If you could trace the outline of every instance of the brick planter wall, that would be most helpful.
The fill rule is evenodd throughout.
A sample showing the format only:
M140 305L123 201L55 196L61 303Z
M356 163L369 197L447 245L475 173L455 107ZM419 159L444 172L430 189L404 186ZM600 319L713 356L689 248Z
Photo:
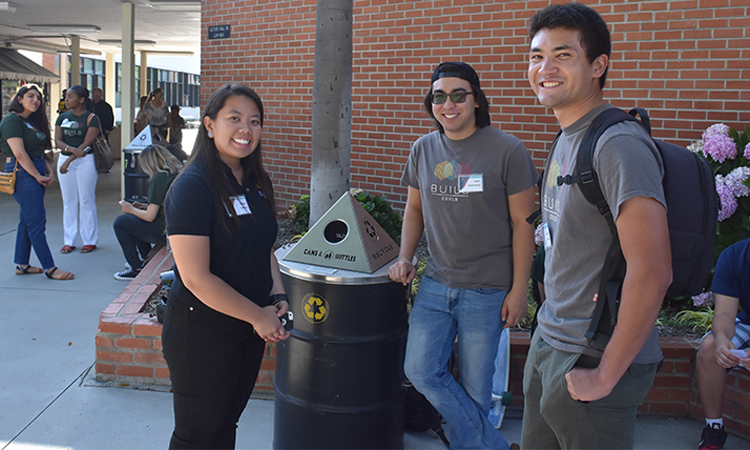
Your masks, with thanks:
M100 315L99 326L96 336L96 352L95 375L96 380L110 385L129 386L150 389L166 389L170 384L168 368L162 354L161 338L162 324L142 310L150 297L159 290L161 284L160 273L172 269L174 263L171 253L164 247L125 289ZM274 344L266 345L266 350L253 395L257 398L269 398L273 396L273 387L272 380L275 367L275 351Z
M169 386L169 373L162 355L161 338L162 326L156 319L143 311L144 306L152 295L157 292L161 284L160 273L171 268L173 264L171 253L164 247L141 272L107 308L100 314L99 327L96 336L96 360L95 367L97 381L113 384L143 386Z
M173 267L172 255L164 248L104 311L100 317L99 329L96 335L96 380L113 385L124 385L152 389L165 389L169 384L169 373L162 355L161 338L161 324L142 310L144 305L160 285L160 273ZM660 342L666 360L657 374L653 387L639 409L639 413L691 417L702 421L703 415L702 408L698 399L693 369L699 341L681 338L662 338ZM750 373L736 370L728 376L724 407L725 420L728 431L750 440ZM523 409L523 369L529 347L529 335L525 332L511 332L511 361L510 390L513 395L511 408ZM275 368L275 346L271 344L267 346L253 395L256 398L273 398L273 375Z

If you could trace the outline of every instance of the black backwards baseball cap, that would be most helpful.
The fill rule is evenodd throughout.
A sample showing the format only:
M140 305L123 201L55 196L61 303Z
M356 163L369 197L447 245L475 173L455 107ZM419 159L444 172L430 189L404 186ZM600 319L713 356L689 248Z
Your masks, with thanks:
M434 83L437 79L450 77L464 79L473 85L480 86L479 77L475 70L468 64L461 62L444 62L437 66L431 78L431 83Z

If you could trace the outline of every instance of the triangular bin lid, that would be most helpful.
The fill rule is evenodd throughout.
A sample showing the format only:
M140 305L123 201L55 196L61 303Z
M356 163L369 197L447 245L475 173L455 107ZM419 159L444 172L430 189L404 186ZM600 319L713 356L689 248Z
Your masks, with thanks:
M345 192L340 198L317 222L283 259L289 261L368 273L374 272L399 255L399 246L349 192Z
M165 140L157 138L155 139L149 124L122 150L133 150L140 151L144 150L147 146L155 143L161 145L166 146L167 144Z

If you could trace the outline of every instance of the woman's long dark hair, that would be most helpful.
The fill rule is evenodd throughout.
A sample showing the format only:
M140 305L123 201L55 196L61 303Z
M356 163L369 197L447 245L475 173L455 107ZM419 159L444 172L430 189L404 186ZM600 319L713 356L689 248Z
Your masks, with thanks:
M260 113L260 122L262 128L264 117L263 105L259 95L253 89L238 83L224 85L214 92L206 104L201 120L200 126L191 155L185 167L192 165L195 161L202 160L206 165L210 179L214 181L213 197L218 208L224 207L231 212L234 223L239 225L239 218L234 209L230 197L236 194L232 186L231 180L227 174L227 166L220 158L213 139L209 138L205 123L206 116L215 121L219 112L230 97L239 96L247 97L255 103ZM251 154L240 161L244 173L243 185L254 184L259 185L274 219L276 215L275 201L270 179L263 166L262 157L262 144L260 141L257 147ZM220 214L221 218L226 218L226 214Z
M14 97L9 107L9 111L15 112L20 114L24 112L24 108L21 104L18 99L23 97L29 90L33 90L39 93L41 102L40 106L35 112L31 114L27 120L30 123L38 130L46 135L44 149L52 149L51 134L48 118L47 119L46 110L44 97L38 87L33 84L27 84L20 88Z

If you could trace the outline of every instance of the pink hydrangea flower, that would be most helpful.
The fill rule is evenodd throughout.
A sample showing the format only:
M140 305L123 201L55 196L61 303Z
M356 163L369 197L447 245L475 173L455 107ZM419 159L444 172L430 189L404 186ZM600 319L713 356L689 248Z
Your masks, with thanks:
M715 302L715 295L712 291L708 291L692 297L693 302L694 306L699 307L709 308L714 306Z
M718 162L722 162L727 159L734 159L737 155L737 147L733 139L727 135L721 134L713 134L707 137L704 133L703 150L703 154L707 157L709 156Z
M727 187L732 190L733 194L737 197L746 196L750 195L750 187L745 185L744 183L750 176L750 167L740 166L733 170L724 178L724 182Z
M744 151L744 157L748 159L750 159L750 143L748 143L745 148Z
M722 175L716 175L715 180L717 193L720 199L720 205L718 213L718 220L722 221L732 216L737 209L738 205L733 189L726 184L725 179Z
M704 142L709 137L717 135L722 135L729 136L729 126L722 123L718 123L711 126L703 133L703 138Z

